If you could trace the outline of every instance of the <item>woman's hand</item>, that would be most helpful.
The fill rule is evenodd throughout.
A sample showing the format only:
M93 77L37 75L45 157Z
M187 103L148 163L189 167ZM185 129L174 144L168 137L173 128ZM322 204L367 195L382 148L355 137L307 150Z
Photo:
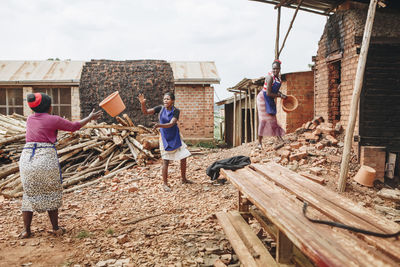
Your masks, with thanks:
M95 112L95 109L93 109L89 115L88 118L89 116L89 120L96 120L102 116L103 114L101 110Z
M151 123L155 125L153 125L153 130L155 130L160 127L160 124L156 122Z
M143 94L141 92L138 96L138 98L141 104L147 103L146 102L146 100Z

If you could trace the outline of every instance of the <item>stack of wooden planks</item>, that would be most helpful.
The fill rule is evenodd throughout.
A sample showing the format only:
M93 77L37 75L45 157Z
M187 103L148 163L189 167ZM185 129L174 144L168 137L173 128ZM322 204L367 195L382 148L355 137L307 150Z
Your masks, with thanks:
M102 179L111 177L119 172L135 165L145 165L147 161L158 157L159 138L157 132L142 126L135 126L127 114L116 118L119 123L110 125L105 123L95 124L88 124L79 131L72 133L60 132L56 146L63 178L63 188L68 192L96 183L100 180L89 181L93 178L103 176ZM25 130L26 118L20 115L5 116L0 114L1 125L0 130L0 194L9 197L18 197L22 195L22 186L19 171L18 161L25 143Z
M239 189L239 211L243 214L251 214L276 241L276 262L280 264L294 264L304 266L311 264L319 266L397 266L400 261L400 240L393 238L382 238L358 233L325 225L318 224L308 221L304 216L302 212L304 200L309 204L309 216L315 219L332 221L379 233L390 234L398 232L400 227L395 223L378 216L359 205L354 203L342 196L275 163L270 162L265 164L254 164L236 171L224 170L220 171L233 185ZM229 239L232 243L237 241ZM237 253L242 253L240 249Z

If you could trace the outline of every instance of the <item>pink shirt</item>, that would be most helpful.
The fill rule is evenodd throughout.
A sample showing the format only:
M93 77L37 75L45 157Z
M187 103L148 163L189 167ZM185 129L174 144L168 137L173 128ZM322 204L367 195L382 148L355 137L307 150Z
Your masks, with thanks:
M28 117L26 125L26 142L39 142L56 143L58 130L68 131L73 132L80 129L83 126L78 122L72 122L63 118L59 116L53 115L46 113L34 113Z

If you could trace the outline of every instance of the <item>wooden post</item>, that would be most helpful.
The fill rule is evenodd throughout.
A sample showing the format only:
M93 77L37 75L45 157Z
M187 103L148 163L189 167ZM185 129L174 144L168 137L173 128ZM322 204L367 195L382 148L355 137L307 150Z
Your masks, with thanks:
M280 21L281 11L281 7L278 8L277 25L276 35L275 48L275 59L279 59L279 42L280 26Z
M349 120L346 130L344 146L341 165L340 176L338 186L338 192L344 192L346 185L346 179L348 174L350 155L355 125L359 104L359 98L361 93L368 51L375 13L378 0L371 0L368 11L364 32L360 55L359 57L356 75L355 80L355 85L353 93L352 98L350 109Z
M254 98L254 108L255 112L254 117L254 139L257 140L258 136L258 118L257 101L257 88L254 88L255 97Z
M251 136L251 142L255 141L254 140L254 135L253 130L254 132L253 121L253 115L251 102L252 100L251 96L252 94L251 89L252 88L248 89L249 97L249 102L250 116L250 120Z
M238 121L238 135L239 139L238 143L239 147L242 143L242 93L240 89L239 94L239 98Z
M248 96L247 92L248 93L246 90L245 95L245 112L244 110L245 114L245 128L244 126L245 130L245 143L249 142L248 141L247 128L248 115L247 117L248 107L248 99L247 94Z
M304 0L301 0L296 9L290 24L287 32L285 36L282 44L280 49L279 50L278 55L278 59L284 46L288 36L293 24L296 17L299 9Z
M237 146L236 145L236 119L237 121L236 116L236 93L234 93L233 98L234 96L233 107L233 138L232 136L233 147Z

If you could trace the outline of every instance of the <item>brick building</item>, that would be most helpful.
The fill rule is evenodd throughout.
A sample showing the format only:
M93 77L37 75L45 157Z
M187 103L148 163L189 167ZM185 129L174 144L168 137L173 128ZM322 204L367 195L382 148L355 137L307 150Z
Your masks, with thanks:
M263 87L265 77L257 79L244 79L235 86L227 90L234 93L234 97L215 103L218 105L224 105L225 122L224 123L224 139L227 144L231 146L236 146L246 142L250 142L257 139L258 117L256 107L255 97ZM295 96L299 100L299 105L295 112L287 113L282 110L281 101L278 97L277 104L277 116L278 122L287 133L294 132L297 128L301 127L304 123L313 119L314 111L314 75L313 71L305 71L303 72L297 72L281 74L282 82L280 91L286 94Z
M396 9L377 9L373 27L360 99L359 111L354 134L355 140L353 147L360 156L360 162L377 169L379 178L383 178L386 152L400 151L400 140L397 135L400 130L400 95L398 91L400 87L400 29L400 11ZM329 17L319 44L317 55L315 59L315 115L323 117L334 124L338 122L347 127L360 49L367 12L368 4L347 3L338 8L336 12Z
M157 118L146 118L140 114L138 102L135 97L140 90L149 96L149 107L155 105L162 104L162 96L164 92L174 90L176 95L176 106L182 110L182 115L179 122L181 130L185 140L213 140L213 101L214 89L211 84L217 84L220 80L214 62L169 62L157 60L120 61L102 60L93 60L89 62L79 61L0 61L0 113L5 115L16 113L27 116L32 113L25 100L27 94L33 92L44 92L53 97L53 113L73 120L77 120L86 115L92 107L98 108L98 103L111 91L120 90L127 108L128 114L135 119L135 123L144 123ZM113 120L106 114L104 120Z

